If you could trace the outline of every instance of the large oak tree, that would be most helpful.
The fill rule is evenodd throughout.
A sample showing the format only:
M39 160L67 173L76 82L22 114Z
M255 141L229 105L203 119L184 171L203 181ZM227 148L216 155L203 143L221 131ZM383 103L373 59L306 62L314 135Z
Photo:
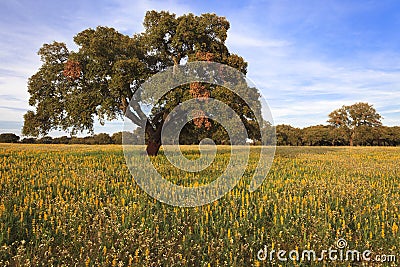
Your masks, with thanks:
M328 122L332 125L336 127L344 129L348 134L350 146L353 146L354 140L360 127L376 127L382 125L381 120L381 115L377 113L377 112L373 106L367 103L360 102L352 105L347 106L345 105L338 109L330 113Z
M261 105L256 103L257 110L249 110L247 104L236 94L221 86L213 86L196 83L181 87L164 96L153 110L151 116L146 116L141 107L140 95L135 94L145 80L152 75L169 67L176 67L189 61L213 61L226 64L246 74L247 64L240 56L230 53L225 43L230 25L226 18L211 14L203 14L199 16L188 14L180 16L166 12L148 11L144 19L144 32L130 36L122 34L112 28L100 27L84 30L73 37L80 50L73 52L68 50L64 43L54 42L50 44L44 44L38 53L43 63L38 72L29 79L28 88L30 95L29 103L36 110L27 112L24 116L23 134L35 136L47 134L50 130L59 129L74 133L87 130L93 133L93 126L96 116L102 124L107 120L116 119L125 115L134 123L146 131L147 152L151 155L156 155L161 144L161 130L167 114L175 107L189 98L202 97L214 97L228 104L240 117L249 133L249 138L260 139L255 113L260 113ZM191 134L201 128L216 133L221 132L221 125L201 118L190 123L183 131ZM245 93L256 102L259 102L259 95L256 89L248 87Z

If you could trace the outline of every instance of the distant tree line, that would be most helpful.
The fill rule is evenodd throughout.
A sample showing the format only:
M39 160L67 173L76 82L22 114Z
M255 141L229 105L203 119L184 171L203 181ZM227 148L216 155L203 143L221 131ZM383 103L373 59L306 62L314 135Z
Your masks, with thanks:
M381 122L382 116L368 103L359 102L352 105L344 105L340 108L333 111L328 115L329 119L327 121L330 125L321 125L306 127L302 129L293 127L289 125L280 125L276 126L276 139L277 145L302 146L351 146L355 145L362 146L396 146L400 145L400 126L391 127L383 126Z
M319 125L302 128L298 128L283 124L283 125L276 125L276 139L277 145L298 146L350 146L350 137L346 129L328 125ZM398 126L393 127L381 126L376 127L364 126L359 126L353 137L353 145L362 146L400 146L400 127Z
M86 144L91 145L114 144L122 144L122 132L118 132L110 135L106 133L102 133L90 136L82 137L70 137L66 136L56 137L46 136L39 138L28 137L21 140L19 136L12 133L6 133L0 134L0 143L13 143L36 144Z
M350 145L350 140L349 135L345 129L329 125L319 125L302 128L298 128L288 125L282 124L275 127L270 126L265 126L262 130L270 132L267 136L272 139L275 128L276 134L276 142L278 146L346 146ZM12 133L4 133L0 134L0 143L14 143L37 144L86 144L90 145L109 144L122 144L122 132L118 132L111 135L104 133L97 134L92 136L80 137L70 137L66 136L56 137L45 136L41 138L26 138L20 139L20 137ZM374 127L364 126L360 126L355 133L353 144L357 146L400 146L400 126L389 127L385 126ZM126 133L125 137L130 144L144 144L140 139L138 130L131 133ZM200 136L189 138L186 136L180 139L180 144L197 144L203 138ZM229 144L228 140L216 140L215 144ZM253 143L257 145L258 141Z
M347 106L345 105L340 108L333 111L328 115L328 121L329 125L323 125L311 126L300 129L284 124L273 126L268 122L263 122L262 127L254 127L249 129L252 139L235 141L234 144L243 144L248 141L255 145L261 145L260 136L265 137L266 144L274 144L276 139L276 145L281 146L351 146L355 145L362 146L400 146L400 126L389 127L381 125L381 115L376 112L372 105L360 102ZM20 141L20 137L12 133L6 133L0 134L0 143L33 143L56 144L122 144L123 135L126 143L133 144L146 144L141 135L144 131L139 127L132 132L119 132L115 133L111 136L105 133L83 137L69 137L65 136L54 138L47 136L40 138L25 138ZM220 127L213 132L203 128L195 131L189 131L185 128L180 132L179 143L188 145L199 144L201 140L208 138L212 139L217 145L230 145L229 136L224 128ZM145 139L149 138L147 131ZM168 143L172 140L165 140Z

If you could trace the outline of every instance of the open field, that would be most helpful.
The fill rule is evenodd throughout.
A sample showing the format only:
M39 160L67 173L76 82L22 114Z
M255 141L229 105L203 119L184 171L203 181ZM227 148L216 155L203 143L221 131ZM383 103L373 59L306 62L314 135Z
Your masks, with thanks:
M269 251L282 249L288 251L293 250L312 249L318 252L334 248L337 240L343 237L347 242L348 248L361 251L369 249L372 253L371 258L377 255L396 255L396 262L385 262L382 266L400 266L400 148L366 147L278 147L273 165L268 177L257 191L250 193L246 188L257 158L254 147L245 176L232 191L214 203L196 208L173 207L154 200L138 187L129 172L120 146L38 145L0 144L0 266L59 266L279 266L351 266L359 263L340 261L279 261L275 256L273 260L257 261L257 252L266 245ZM214 167L200 178L203 182L214 178L226 164L226 147L221 147ZM176 183L182 183L183 176L176 176L172 169L161 164L158 168ZM192 147L185 147L187 157L196 157L197 151ZM153 159L156 164L165 160L161 154ZM381 265L371 260L367 266Z

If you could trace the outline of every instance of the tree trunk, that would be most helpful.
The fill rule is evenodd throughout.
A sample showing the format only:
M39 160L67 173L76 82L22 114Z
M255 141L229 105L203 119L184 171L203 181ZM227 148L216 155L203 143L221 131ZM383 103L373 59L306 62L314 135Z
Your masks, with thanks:
M146 125L146 130L147 138L146 142L147 144L146 151L149 156L156 156L158 153L161 146L161 130L159 130L163 127L159 127L159 129L155 130L153 128L148 122Z
M350 146L353 146L354 136L355 138L355 132L352 132L350 136L349 143L350 141Z
M161 146L161 142L153 141L154 140L149 140L146 149L146 151L149 156L155 156L157 155L159 150Z
M172 57L174 63L173 70L173 75L175 75L177 71L177 69L179 65L180 61L180 57L179 56L177 57L173 56L175 57Z

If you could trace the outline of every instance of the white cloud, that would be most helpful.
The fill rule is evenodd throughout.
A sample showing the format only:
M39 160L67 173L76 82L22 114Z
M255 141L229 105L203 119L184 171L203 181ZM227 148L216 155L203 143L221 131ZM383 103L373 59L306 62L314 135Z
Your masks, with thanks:
M264 49L273 48L279 48L286 47L290 45L290 42L282 40L272 40L274 39L267 40L263 40L249 35L242 32L233 31L231 30L226 41L228 46L239 47L243 48L260 47Z
M325 62L317 58L294 57L289 55L285 57L270 57L264 61L262 57L248 59L252 65L256 62L255 66L249 68L249 75L263 92L271 107L276 123L292 123L298 126L307 126L310 121L303 118L311 115L316 124L325 122L329 112L341 106L361 101L373 104L378 111L387 118L384 122L389 125L398 124L399 114L386 112L385 107L396 104L400 102L400 93L398 89L400 85L400 71L363 68L363 64L358 62L359 68L355 69L347 62Z
M83 13L79 24L88 20L89 20L94 27L98 25L103 25L115 27L118 30L130 35L144 30L142 24L146 11L151 10L167 10L171 13L174 13L180 15L187 13L192 12L190 6L182 2L174 0L159 1L151 0L138 0L134 1L114 0L113 5L108 8L108 16L104 18L95 17L89 18Z

